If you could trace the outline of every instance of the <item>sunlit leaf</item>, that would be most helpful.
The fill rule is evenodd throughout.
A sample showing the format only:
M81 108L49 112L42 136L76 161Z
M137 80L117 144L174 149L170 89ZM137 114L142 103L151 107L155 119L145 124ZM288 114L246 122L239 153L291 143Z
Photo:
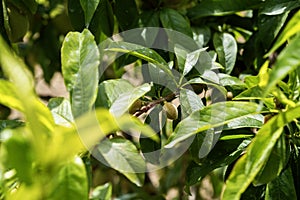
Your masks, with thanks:
M266 96L274 86L288 74L299 67L300 65L300 35L299 35L293 39L290 43L279 55L276 62L268 75L263 78L265 79L260 81L260 86L264 88L264 96Z
M170 137L166 146L166 148L170 148L179 143L196 134L209 129L227 124L233 121L251 114L255 114L259 113L259 105L254 103L246 102L231 102L222 102L210 105L201 109L201 110L193 112L190 116L181 121L177 126L174 132Z
M226 188L222 199L240 199L240 195L244 192L254 179L268 160L274 146L276 142L282 134L283 126L290 122L296 118L300 117L300 105L287 111L279 114L270 119L259 131L256 135L252 142L247 149L247 153L238 160L234 167L232 172L226 182Z
M59 199L62 197L67 199L71 199L78 200L88 199L88 188L87 177L85 167L83 162L80 157L75 157L74 159L64 164L59 170L56 176L52 177L53 178L51 182L50 183L51 188L51 192L49 196L49 199Z
M0 102L1 104L14 109L21 111L25 110L24 109L22 105L22 103L18 98L17 92L18 94L18 92L16 87L10 82L4 80L0 80L0 96L1 94Z
M102 141L97 147L94 154L99 161L111 167L125 175L129 180L138 186L142 186L145 178L144 174L146 167L145 162L139 153L136 147L128 140L121 138L114 138L110 140L107 139Z
M202 102L200 97L194 92L190 90L184 88L180 90L180 101L182 116L184 118L191 114L191 113L204 107L204 106L203 102Z
M225 70L226 74L230 74L233 69L234 66L236 61L237 51L237 44L234 37L231 34L227 33L215 33L213 38L214 46L218 55L218 59L221 65L222 64L225 68Z
M287 24L282 33L281 33L271 49L266 56L268 56L272 53L276 51L282 44L294 35L298 33L300 29L300 12L299 10Z
M101 0L90 0L88 1L84 0L80 0L80 3L84 12L85 18L85 26L88 27L89 27L90 22L97 8L100 1Z
M126 112L135 101L144 95L151 90L151 85L147 83L133 89L132 90L121 94L113 103L110 108L111 113L115 115L116 116L120 116Z
M274 179L279 176L281 172L286 166L288 160L287 155L288 153L286 147L285 137L286 136L282 135L281 136L275 145L273 149L270 154L269 158L265 165L255 178L253 182L255 186L269 183L270 182Z
M74 122L70 102L66 99L62 97L58 97L54 98L51 98L48 103L48 108L50 109L53 116L54 120L56 124L70 126L70 124Z
M118 99L121 94L131 91L134 89L134 86L130 84L127 80L121 79L111 79L113 80L109 80L101 82L98 88L98 92L96 101L95 105L101 107L110 108L114 101Z
M86 29L82 33L76 32L70 32L66 37L62 46L62 54L61 52L62 60L62 71L64 78L66 86L71 95L71 102L73 114L75 118L81 115L86 112L91 110L96 98L97 92L98 78L99 52L98 48L95 42L92 34Z
M112 184L110 183L106 183L106 184L98 186L93 190L91 196L91 200L110 200L112 197Z

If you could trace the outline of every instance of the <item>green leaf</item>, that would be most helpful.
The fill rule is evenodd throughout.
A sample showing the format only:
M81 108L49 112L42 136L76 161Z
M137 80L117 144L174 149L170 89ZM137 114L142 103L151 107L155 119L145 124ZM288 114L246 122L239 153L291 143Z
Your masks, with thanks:
M184 118L188 116L193 112L199 110L204 107L204 106L203 102L202 102L200 97L194 92L190 90L184 88L180 90L180 101L182 116Z
M84 0L80 0L80 3L82 8L84 12L85 18L85 26L88 27L89 27L90 22L97 8L100 1L101 0L90 0L88 1Z
M191 162L187 169L186 179L188 185L193 185L199 182L208 174L215 169L221 167L228 165L234 162L241 154L250 142L250 140L233 140L229 141L218 141L217 143L208 155L204 158L199 160L198 154L200 149L190 149L191 153L192 153L193 157L197 162ZM195 142L199 141L196 138Z
M50 109L54 119L55 123L59 125L71 126L71 125L74 121L71 108L70 102L66 99L62 97L57 97L55 98L51 98L48 103L48 108Z
M116 0L114 6L114 13L118 21L118 25L120 26L121 30L125 31L130 29L137 28L138 23L139 15L137 7L135 0L126 0L128 1L120 0Z
M262 185L268 183L280 175L281 171L285 168L288 160L288 153L286 147L285 136L283 133L276 143L273 149L270 154L269 158L265 165L255 178L253 182L254 186Z
M144 84L133 89L127 92L120 94L118 98L114 101L110 108L110 112L114 115L116 116L120 116L124 114L125 112L129 110L130 106L138 99L143 96L148 92L151 90L151 85L147 83Z
M113 80L108 80L101 82L98 88L98 92L96 101L95 105L98 107L101 107L110 108L114 101L118 99L119 98L121 94L131 91L134 89L134 86L130 84L127 80L123 79L111 79Z
M3 143L4 147L4 162L6 166L6 168L12 168L16 170L19 180L26 183L27 184L31 184L33 180L33 170L34 152L31 145L30 141L22 135L28 131L28 129L22 128L16 128L18 129L11 130L7 130L2 133L2 135L7 135L9 138Z
M143 25L143 27L159 27L160 23L159 14L159 12L151 10L143 11L140 16L141 22Z
M270 73L265 75L260 81L259 85L264 88L264 96L266 96L274 86L288 74L293 71L297 69L300 65L300 35L299 35L292 39L290 43L279 55L276 62L273 67Z
M203 52L208 48L202 48L200 49L199 49L195 51L188 53L187 52L186 59L184 65L183 73L182 75L184 76L189 73L192 69L197 63L200 58L201 58L201 59L200 63L204 63L203 60L204 60L203 58L204 56L202 55L208 52L202 53ZM202 66L200 67L205 67L203 66ZM209 58L208 59L209 61Z
M221 65L222 64L225 68L225 70L226 74L230 74L233 69L234 66L236 61L237 51L237 44L235 39L231 34L227 33L215 33L213 37L213 40L214 46L218 55L218 59Z
M83 9L81 5L81 0L68 0L68 15L70 19L71 23L73 27L76 31L81 31L84 29L85 25L85 15Z
M247 87L245 83L238 78L233 76L231 76L227 74L218 73L220 84L225 87L229 87L233 89L234 90L242 90L247 88L245 87Z
M258 20L261 22L258 24L258 28L256 45L261 45L261 48L264 50L263 53L270 48L278 34L284 25L289 15L289 12L285 12L282 14L273 16L263 15L259 15Z
M94 154L100 161L125 175L129 180L138 186L142 186L145 178L144 173L146 169L145 162L139 153L137 149L134 144L127 140L122 138L117 137L110 140L107 139L102 141L96 148L97 153Z
M22 105L22 103L18 98L18 94L17 96L18 91L17 89L12 83L5 80L0 80L0 96L1 96L0 100L0 104L2 104L6 106L20 111L24 111L24 109Z
M106 184L98 186L92 191L91 196L91 200L110 200L112 197L112 184L110 183L106 183Z
M107 37L109 37L113 35L114 27L114 17L113 13L112 8L108 0L101 0L98 6L92 19L91 20L89 28L95 37L96 42L98 43L102 41L104 39L102 34L104 33Z
M140 131L143 135L148 137L158 142L158 138L155 132L148 126L142 123L139 119L132 116L128 114L126 114L121 117L114 117L109 110L102 108L97 108L94 112L88 113L76 119L76 123L77 133L80 137L83 143L86 147L88 149L92 148L96 143L104 138L108 134L120 130L130 133L132 130L136 131Z
M240 118L228 123L229 124L224 125L223 130L235 129L240 128L245 128L249 127L256 128L260 128L264 123L264 116L260 114L255 114L257 115L250 115Z
M233 121L248 115L260 113L258 104L247 102L227 102L222 102L213 104L203 108L201 110L193 112L190 116L186 118L179 123L167 142L166 148L170 148L179 143L191 137L196 134L209 129L227 124Z
M108 47L105 48L106 51L110 51L123 53L127 53L131 55L152 63L166 65L167 67L167 62L155 51L151 49L137 44L120 41L113 42L109 43Z
M293 19L289 20L286 26L276 41L273 46L270 50L266 55L267 56L271 55L273 53L286 41L294 35L298 33L300 30L300 11L299 11L291 18Z
M225 1L215 0L207 0L199 3L194 7L189 9L188 11L188 15L191 19L195 19L203 17L212 16L220 16L232 14L240 11L252 9L261 7L264 1L262 0L245 1L241 0L229 0Z
M154 164L159 164L159 159L161 151L160 152L161 146L161 142L159 141L154 141L153 139L142 137L139 138L140 146L141 150L146 161L151 163ZM166 122L166 116L167 115L160 111L162 111L162 106L158 103L150 112L147 116L145 120L145 123L149 125L159 137L162 131L163 127Z
M19 120L0 120L0 133L5 129L12 129L17 128L24 125L24 122L23 122ZM3 136L0 134L0 141L4 140Z
M292 172L290 167L285 170L274 180L268 184L267 185L266 191L266 195L265 199L268 200L282 200L297 199L296 190L295 186L294 185Z
M203 47L207 45L207 44L211 38L211 31L209 27L207 26L202 26L198 27L198 26L196 27L192 27L193 35L193 39L195 40L199 47Z
M0 52L1 50L0 58L0 62L2 69L6 76L18 90L16 94L18 99L22 104L21 109L22 109L31 130L37 140L42 140L44 134L49 135L53 131L54 122L52 116L50 112L44 104L39 100L35 94L34 89L34 80L32 75L24 63L12 52L4 41L0 35ZM38 142L37 146L42 145L40 146L42 149L43 144ZM9 92L13 94L13 91Z
M80 157L75 157L73 160L66 163L59 169L56 176L52 177L53 178L51 182L50 183L52 188L51 189L51 193L48 198L51 199L62 199L60 198L79 200L88 199L88 188L87 177L85 167L83 162Z
M263 92L264 92L262 88L258 86L255 86L250 88L246 90L245 90L233 98L235 100L241 100L258 99L263 99Z
M71 95L71 102L73 114L75 118L86 112L91 110L94 104L96 97L97 93L98 77L98 68L100 56L99 55L99 51L94 39L93 35L86 29L82 33L74 32L70 32L66 37L63 43L62 48L62 71L64 78L66 86Z
M224 100L227 93L227 90L222 86L221 86L218 84L212 83L204 80L199 77L191 79L186 83L191 84L203 84L213 87L211 88L215 88L223 94L224 98ZM213 73L204 74L203 78L207 78L212 81L217 82L218 82L219 78L218 78L217 74L212 71L211 72ZM213 75L215 80L211 80L211 77L207 76L209 75L212 74L212 77Z
M267 1L264 6L261 11L260 9L260 14L269 15L279 15L284 13L284 12L288 13L288 11L289 11L296 8L300 6L299 2L298 1L282 0L275 0L271 1Z
M239 159L235 165L233 170L226 182L226 187L224 192L223 199L239 199L241 194L245 191L268 160L274 146L277 141L281 135L284 126L288 123L295 119L300 117L300 106L287 110L270 119L259 131L256 135L252 142L247 149L247 153Z
M166 8L162 8L164 9L160 10L160 19L162 24L164 28L171 29L185 34L191 37L192 37L192 33L191 28L189 23L180 13L173 9Z

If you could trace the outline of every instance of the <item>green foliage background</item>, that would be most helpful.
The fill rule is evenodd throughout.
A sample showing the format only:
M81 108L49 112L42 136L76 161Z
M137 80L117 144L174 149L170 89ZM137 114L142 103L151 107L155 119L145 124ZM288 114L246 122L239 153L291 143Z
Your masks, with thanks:
M185 0L181 1L159 0L90 0L2 0L0 6L0 138L0 199L166 199L172 196L171 191L175 191L174 199L186 199L192 194L196 199L207 198L201 191L208 185L212 188L210 198L235 199L299 199L300 175L299 145L300 91L300 2L296 0L255 0L251 1L231 0ZM123 31L145 27L159 27L177 31L194 40L196 47L190 50L175 44L173 53L150 48L139 44L112 41L102 50L100 44L108 38ZM38 64L43 69L44 79L49 83L55 72L62 72L70 98L53 97L44 105L35 91L34 69ZM165 162L159 157L168 151L176 151L176 146L193 137L193 142L186 153L173 163L162 169L144 174L146 161L155 164ZM123 78L129 63L140 73L144 82L137 87ZM176 99L179 103L178 110L179 119L169 120L163 104ZM104 55L112 55L122 53L99 77L99 69ZM144 136L136 139L123 134L135 130ZM9 116L12 109L23 113L19 119L13 119ZM147 152L158 150L157 156L148 156ZM213 98L216 92L226 102ZM92 147L98 158L94 158L89 151ZM104 160L111 168L102 164L97 159ZM170 90L164 87L168 82L172 85ZM148 79L163 81L160 85ZM141 66L147 63L150 67L146 69ZM161 42L154 36L153 42ZM144 117L144 121L139 120L140 115Z

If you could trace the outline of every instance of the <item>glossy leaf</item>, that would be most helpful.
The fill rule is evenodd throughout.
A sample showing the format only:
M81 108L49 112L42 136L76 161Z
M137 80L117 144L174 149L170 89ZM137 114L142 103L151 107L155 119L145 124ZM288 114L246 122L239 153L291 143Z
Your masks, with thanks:
M137 57L153 64L165 72L169 77L173 77L173 75L171 71L168 66L167 62L156 52L153 50L140 45L132 44L134 43L120 42L113 42L109 44L109 46L104 50L108 51L124 53Z
M164 28L171 29L185 34L189 36L192 36L192 33L190 25L188 21L179 13L175 10L169 8L165 8L161 10L160 11L160 19L162 24Z
M110 112L114 115L116 116L120 116L129 110L130 106L138 99L143 96L148 92L151 90L151 85L147 83L137 87L132 90L121 94L113 103L110 108Z
M71 108L70 102L66 99L62 97L57 97L55 98L51 98L48 103L48 108L50 109L54 119L55 123L61 125L71 126L71 125L74 121Z
M191 52L186 55L186 58L183 71L183 76L184 76L189 73L192 69L197 63L200 58L202 60L199 62L203 62L203 57L202 52L203 52L207 49L205 48L201 48L203 49L199 49L195 51Z
M188 10L188 16L194 19L202 17L211 16L220 16L232 14L239 11L247 10L260 7L264 1L260 0L247 1L239 0L229 0L225 1L213 0L208 0L199 3L194 7Z
M145 178L144 173L146 168L145 162L139 153L136 147L128 140L121 138L114 138L110 140L104 140L97 146L95 154L97 158L102 162L120 172L126 176L129 180L138 186L142 186Z
M226 182L226 188L222 199L239 199L241 194L245 191L268 160L272 150L276 142L282 133L283 126L290 122L296 118L300 117L300 108L299 106L284 112L283 112L272 118L261 128L252 142L247 149L247 153L239 159L235 165L233 170Z
M264 80L260 80L260 86L264 87L264 96L265 96L269 93L272 88L273 87L289 73L295 70L299 67L300 63L300 35L299 35L293 39L290 43L279 55L276 62L273 67L271 71L268 75L264 76Z
M167 63L158 53L151 49L137 44L120 41L116 41L118 42L111 42L105 50L108 51L118 52L123 53L127 53L131 55L135 56L139 58L152 63L159 64L167 65Z
M88 186L86 173L85 168L83 161L79 157L75 157L73 160L66 163L60 168L57 174L57 176L54 176L52 181L51 184L52 188L52 192L49 196L49 199L59 199L62 197L68 199L80 200L84 199L88 199Z
M279 15L284 13L284 12L288 13L288 11L292 10L300 6L299 2L295 1L283 0L277 0L273 1L267 1L264 7L260 12L260 14L271 15Z
M204 107L204 106L203 102L202 102L200 97L194 92L190 90L184 88L180 90L180 100L181 110L183 118L187 117L188 116L193 112L199 110Z
M163 86L169 90L174 91L176 90L178 86L174 77L172 74L166 73L170 71L168 70L167 72L162 69L159 65L151 63L147 64L149 65L144 65L144 70L148 70L149 74L149 78L148 75L144 74L144 78L147 79L155 84Z
M99 55L99 51L94 39L93 35L86 29L82 33L74 32L70 32L66 37L62 46L62 71L64 78L66 86L71 95L72 112L75 118L92 109L96 98L97 93L98 77L98 68L100 56Z
M263 53L268 49L270 48L273 43L274 39L276 38L278 34L281 30L285 23L287 19L289 12L285 12L282 14L273 16L263 15L259 15L259 19L257 19L261 22L258 24L257 41L258 44L256 44L257 46L259 45L264 49Z
M282 44L294 35L299 32L300 28L300 22L299 24L300 18L300 11L298 11L287 24L282 33L281 33L271 49L266 56L268 56L272 53L276 51Z
M100 1L101 0L90 0L88 1L84 0L80 0L80 3L82 8L84 12L85 18L85 26L88 27L89 27L90 22L97 8Z
M222 126L231 122L232 121L236 120L248 115L255 114L259 113L259 105L254 103L242 102L221 102L219 103L213 104L203 108L201 110L193 112L190 116L180 122L170 137L166 146L166 148L170 148L179 143L196 134L209 129L216 127Z
M224 125L223 130L235 129L240 128L252 127L253 128L260 128L264 123L264 116L260 114L255 114L257 115L249 115L233 121L228 123L229 124Z
M233 69L234 66L236 61L237 51L237 44L234 37L231 34L227 33L215 33L213 39L214 46L218 55L218 59L221 65L222 64L225 68L225 70L226 74L230 74Z
M133 85L130 84L127 80L121 79L115 79L111 80L108 80L101 82L98 88L98 92L96 101L95 105L98 106L108 108L110 108L114 101L118 99L119 98L121 94L131 91L134 89Z
M193 34L193 38L197 43L199 46L200 47L205 47L211 38L211 31L209 27L207 26L202 26L198 27L192 27Z
M91 200L110 200L112 197L112 184L110 183L106 183L106 184L99 186L96 187L93 191L91 195Z
M232 88L234 90L239 90L246 89L246 84L238 78L233 76L231 76L227 74L218 73L220 84L225 87L227 86L228 87Z

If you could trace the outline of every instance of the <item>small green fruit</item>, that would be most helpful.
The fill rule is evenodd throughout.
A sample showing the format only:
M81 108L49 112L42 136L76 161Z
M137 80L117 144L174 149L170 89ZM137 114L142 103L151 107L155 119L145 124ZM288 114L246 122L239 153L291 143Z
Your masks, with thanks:
M163 108L165 111L168 119L175 120L178 118L178 112L177 108L174 104L169 102L165 102L165 103L163 107Z
M128 111L130 114L133 114L139 110L140 110L140 109L142 106L142 101L139 99L135 101L130 107Z

